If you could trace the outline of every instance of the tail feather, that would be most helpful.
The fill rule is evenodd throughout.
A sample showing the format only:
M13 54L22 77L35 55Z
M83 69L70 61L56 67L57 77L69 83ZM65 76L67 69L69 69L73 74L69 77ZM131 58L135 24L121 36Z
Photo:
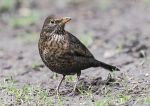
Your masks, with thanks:
M94 67L101 67L110 71L120 71L120 69L115 66L110 65L100 61L96 61L94 64Z

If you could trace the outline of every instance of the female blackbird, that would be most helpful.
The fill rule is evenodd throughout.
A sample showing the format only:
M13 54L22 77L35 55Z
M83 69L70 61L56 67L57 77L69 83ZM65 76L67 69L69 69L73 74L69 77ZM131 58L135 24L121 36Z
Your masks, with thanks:
M45 65L52 71L63 75L63 77L57 87L56 91L59 93L59 89L62 82L65 78L66 75L72 75L77 74L77 80L78 81L82 70L92 67L101 67L110 71L119 71L119 69L115 66L109 65L103 62L96 60L90 51L73 35L65 30L65 24L69 22L72 19L68 17L67 17L59 19L48 16L45 20L44 24L41 31L40 38L38 43L39 53ZM76 83L74 87L74 91L76 88L76 86L77 82Z

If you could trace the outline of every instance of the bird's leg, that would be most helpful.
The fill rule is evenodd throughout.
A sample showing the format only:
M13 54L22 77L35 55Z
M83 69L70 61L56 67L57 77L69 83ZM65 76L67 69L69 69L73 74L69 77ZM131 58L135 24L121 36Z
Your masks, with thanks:
M77 72L77 80L74 86L73 91L75 93L78 82L80 78L81 72L81 70L78 74Z
M72 92L68 95L70 96L75 96L75 93L78 82L80 78L81 72L81 70L78 74L77 72L77 79Z
M63 80L65 79L65 75L63 75L63 76L56 89L57 96L59 93L59 89L61 85Z

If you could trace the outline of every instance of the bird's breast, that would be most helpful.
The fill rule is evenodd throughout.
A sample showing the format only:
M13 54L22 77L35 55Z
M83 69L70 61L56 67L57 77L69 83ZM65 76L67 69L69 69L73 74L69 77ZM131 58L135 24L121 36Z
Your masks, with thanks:
M47 47L46 45L45 52L48 53L50 54L48 55L56 55L54 56L58 55L61 55L62 54L68 49L69 45L68 40L64 37L66 36L60 35L54 35L50 37L49 38L46 43Z

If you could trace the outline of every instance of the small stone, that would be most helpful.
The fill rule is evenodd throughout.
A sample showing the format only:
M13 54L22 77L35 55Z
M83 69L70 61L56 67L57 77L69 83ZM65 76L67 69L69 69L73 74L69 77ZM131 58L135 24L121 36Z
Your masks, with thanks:
M23 56L19 56L18 55L17 60L22 60L23 58Z
M4 70L8 70L12 68L12 66L10 65L6 65L6 64L2 67Z
M145 77L148 77L150 75L147 73L146 72Z
M142 50L139 52L139 57L141 58L145 58L146 56L146 51Z
M114 50L109 50L105 52L103 57L106 58L110 58L116 55L117 53L118 55L118 51Z

